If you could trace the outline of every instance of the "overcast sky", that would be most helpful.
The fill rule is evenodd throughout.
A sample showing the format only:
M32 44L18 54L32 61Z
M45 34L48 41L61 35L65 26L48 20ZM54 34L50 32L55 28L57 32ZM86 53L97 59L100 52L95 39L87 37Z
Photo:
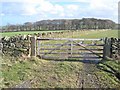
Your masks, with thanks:
M12 24L22 24L26 22L33 22L42 20L53 19L73 19L90 18L97 18L110 19L116 22L118 21L118 4L119 0L1 0L0 3L0 18L2 22L1 21L0 25L5 25L9 23Z

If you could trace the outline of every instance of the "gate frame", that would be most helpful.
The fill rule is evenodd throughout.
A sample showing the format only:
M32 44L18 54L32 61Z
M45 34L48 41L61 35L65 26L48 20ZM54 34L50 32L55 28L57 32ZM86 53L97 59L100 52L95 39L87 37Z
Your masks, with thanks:
M31 58L32 57L36 57L37 55L37 47L36 49L37 44L37 40L66 40L74 42L74 40L79 40L84 41L85 40L92 41L90 40L94 41L99 40L103 40L101 39L81 39L73 38L75 39L71 38L41 38L36 36L32 36L31 38L30 36L30 51L29 49L30 53ZM107 51L106 53L106 49L108 52L108 47L110 49L108 42L108 40L106 37L104 41L105 43L103 47L103 58L107 58L105 57L110 55ZM92 51L83 46L83 49L84 47L87 51L88 50L94 54L96 55L98 54L96 54ZM82 45L80 44L76 43L80 46ZM101 57L100 55L99 57ZM72 46L72 45L71 44L71 46ZM72 54L72 53L71 52L71 54Z

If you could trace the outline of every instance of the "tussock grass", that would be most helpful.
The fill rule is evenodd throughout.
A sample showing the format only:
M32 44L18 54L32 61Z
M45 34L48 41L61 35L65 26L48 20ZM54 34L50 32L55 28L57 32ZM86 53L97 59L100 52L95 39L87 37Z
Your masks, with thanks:
M34 80L36 81L32 82L31 87L39 87L43 88L50 87L56 88L61 87L65 88L66 87L70 87L72 88L77 87L77 82L76 82L78 78L79 71L83 70L82 69L82 63L78 62L63 62L57 61L59 62L54 61L50 61L42 60L37 58L33 58L24 60L17 59L14 63L12 62L11 64L11 60L8 56L8 58L4 57L6 58L5 63L3 60L2 66L2 70L3 80L1 86L4 87L15 87L15 86L20 84L24 81L32 79L30 80L32 80L36 79ZM7 63L8 62L10 63Z
M101 71L95 73L99 74L100 77L98 78L102 78L99 80L103 80L99 82L103 82L106 83L109 87L114 88L119 88L120 86L120 61L112 60L102 60L97 66Z

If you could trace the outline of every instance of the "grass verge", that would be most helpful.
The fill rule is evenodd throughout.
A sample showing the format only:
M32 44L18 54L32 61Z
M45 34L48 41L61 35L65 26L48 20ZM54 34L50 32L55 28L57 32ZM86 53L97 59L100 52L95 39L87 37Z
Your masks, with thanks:
M31 87L38 88L36 87L43 88L60 88L58 87L65 88L77 88L77 80L79 76L79 73L82 69L82 63L74 62L65 62L49 61L43 60L36 58L32 58L28 60L15 59L11 57L5 58L7 57L3 57L4 59L4 61L2 63L2 67L1 69L3 77L2 78L2 82L0 86L3 87L15 87L15 86L20 84L25 81L29 80L33 80L35 81L31 83Z
M106 83L104 85L108 84L106 85L110 87L108 88L120 88L120 61L112 60L102 60L97 66L100 70L100 72L96 72L98 75L99 73L99 78L102 78L100 79L101 81L100 82Z

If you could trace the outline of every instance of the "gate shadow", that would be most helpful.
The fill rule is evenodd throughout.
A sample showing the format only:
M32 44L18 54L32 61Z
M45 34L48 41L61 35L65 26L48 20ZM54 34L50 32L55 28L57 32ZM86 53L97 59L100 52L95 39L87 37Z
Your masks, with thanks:
M101 60L102 59L97 59L93 58L95 59L89 59L91 60L87 59L88 60L80 59L54 59L42 58L43 59L49 61L62 62L80 62L90 64L96 64L100 62Z

